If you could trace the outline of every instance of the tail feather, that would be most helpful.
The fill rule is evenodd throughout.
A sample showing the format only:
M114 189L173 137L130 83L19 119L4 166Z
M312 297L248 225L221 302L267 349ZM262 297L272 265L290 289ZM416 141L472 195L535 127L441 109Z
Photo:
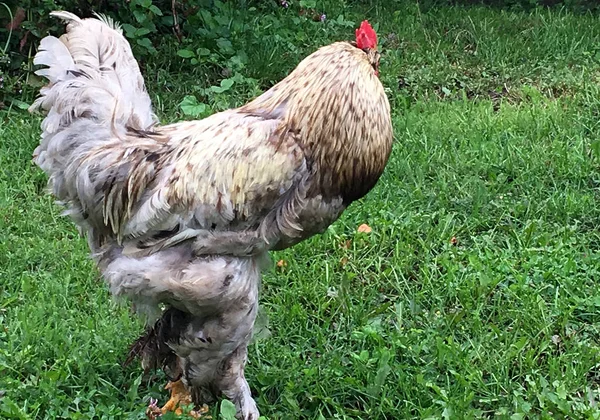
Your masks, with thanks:
M34 60L34 64L46 66L35 73L50 79L50 85L43 89L40 98L32 105L31 110L43 109L49 111L53 109L60 116L67 115L71 118L76 117L93 117L100 122L109 122L114 125L115 131L125 126L141 130L148 130L157 120L151 110L151 101L145 89L143 78L129 45L123 36L120 28L111 19L104 17L97 19L81 19L69 12L51 12L52 16L58 17L68 22L67 31L60 39L50 36L43 39L40 45L40 50ZM56 123L61 120L55 115L47 130L56 129Z
M139 67L119 26L108 17L81 19L70 12L54 12L50 14L67 22L66 33L59 38L47 36L41 42L33 63L44 67L35 73L48 79L49 83L41 89L40 96L30 108L31 112L41 109L47 113L42 125L42 139L34 154L34 160L49 176L54 195L70 207L68 213L83 227L103 225L101 221L97 223L82 223L82 218L100 218L90 206L97 207L103 186L109 181L123 178L132 164L126 157L135 158L136 154L125 150L131 147L137 147L126 134L132 130L149 131L156 121Z
M34 65L44 65L49 66L34 73L36 74L45 77L53 83L57 82L61 76L65 75L70 70L76 69L72 56L67 48L58 38L52 36L48 36L43 38L40 44L39 51L34 60Z
M124 367L129 366L138 356L142 361L142 365L145 371L155 370L160 367L167 375L171 381L177 381L183 374L182 367L178 362L178 358L171 346L174 343L178 342L191 321L189 314L174 308L169 308L163 312L161 318L130 346L130 350L126 359L123 363Z

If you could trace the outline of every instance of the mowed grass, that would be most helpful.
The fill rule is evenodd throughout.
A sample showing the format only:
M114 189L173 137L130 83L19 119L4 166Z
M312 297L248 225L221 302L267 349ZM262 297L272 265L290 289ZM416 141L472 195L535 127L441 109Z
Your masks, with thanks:
M487 8L347 7L345 19L377 21L384 48L382 78L392 103L396 140L392 158L378 186L363 201L356 203L323 235L272 256L286 263L264 274L261 303L270 334L262 334L251 347L247 375L262 414L271 419L532 418L600 418L600 290L599 220L600 154L600 25L597 17L563 12L505 12ZM14 111L1 113L0 190L0 418L142 418L150 395L165 401L164 377L142 378L139 366L121 367L127 347L143 328L124 304L114 303L89 259L86 244L45 193L45 176L29 161L39 137L39 119ZM165 121L178 119L176 104L186 93L185 79L196 76L159 73L158 64L146 66L147 82ZM279 70L258 62L247 71L266 85L295 64L286 62ZM295 62L320 43L303 42ZM332 2L326 11L333 20L342 7ZM356 232L363 222L373 228L371 233Z

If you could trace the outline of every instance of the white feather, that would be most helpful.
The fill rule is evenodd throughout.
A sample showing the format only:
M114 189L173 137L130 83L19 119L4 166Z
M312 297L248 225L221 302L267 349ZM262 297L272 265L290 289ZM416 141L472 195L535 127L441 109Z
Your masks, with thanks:
M36 71L35 74L48 78L53 83L57 81L61 76L65 77L68 71L75 69L75 65L68 49L57 37L49 36L41 40L39 51L36 55L33 61L35 65L43 65L47 67Z

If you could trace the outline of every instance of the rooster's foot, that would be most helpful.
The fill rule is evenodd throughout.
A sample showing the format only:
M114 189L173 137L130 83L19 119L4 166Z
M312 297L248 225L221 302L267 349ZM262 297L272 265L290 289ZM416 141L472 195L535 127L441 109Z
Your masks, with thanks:
M171 391L171 396L168 402L161 408L157 407L156 400L151 399L150 403L146 411L147 418L150 420L156 420L157 418L170 411L178 415L184 414L181 406L192 404L192 399L190 394L181 380L174 382L169 382L164 388ZM209 411L208 406L204 405L198 410L192 410L187 413L191 418L199 419ZM202 418L208 419L211 418L207 416Z

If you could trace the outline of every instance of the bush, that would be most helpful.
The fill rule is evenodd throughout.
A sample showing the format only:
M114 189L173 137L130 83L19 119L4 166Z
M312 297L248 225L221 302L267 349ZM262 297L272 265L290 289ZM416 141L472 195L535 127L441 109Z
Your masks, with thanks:
M327 31L323 30L324 16L315 9L316 0L283 1L279 0L177 0L103 0L99 2L91 0L48 0L41 2L27 0L16 5L0 3L0 16L10 24L0 29L0 38L6 35L7 41L0 49L0 107L15 106L25 109L35 92L44 81L33 75L31 60L40 39L50 33L58 35L63 33L63 24L48 14L54 10L69 10L84 18L92 16L94 12L108 14L120 23L142 67L151 62L172 73L186 74L185 98L180 107L185 114L196 117L236 105L232 102L253 96L283 76L318 38L346 37L353 32L354 22L347 20L341 15L327 24ZM342 1L332 0L329 4L338 6L329 9L343 10ZM233 89L239 94L233 100L230 94ZM273 67L274 56L281 62ZM148 83L151 89L155 83Z
M207 84L196 89L202 101L213 101L218 103L213 107L188 97L183 108L197 116L230 105L222 94L234 85L245 85L249 95L254 94L285 74L288 63L293 63L305 52L304 48L315 43L315 36L327 39L348 36L355 23L344 18L344 11L352 1L331 0L327 1L303 0L31 0L4 2L0 1L0 21L9 23L0 28L0 39L7 39L0 46L0 108L11 105L26 109L29 98L42 82L32 74L31 58L40 39L49 33L59 34L63 31L61 22L49 16L52 10L69 10L83 17L90 17L94 12L106 14L120 22L137 58L143 67L148 58L158 58L163 67L173 71L200 73ZM600 7L595 0L421 0L422 7L483 4L497 7L528 8L543 6L563 6L575 10L594 10ZM325 8L332 13L324 32L322 22ZM371 6L378 0L354 0L354 5ZM383 4L397 4L399 8L407 2L400 0L379 0ZM276 56L283 65L270 66ZM253 79L263 78L257 85ZM160 45L161 54L156 48Z
M0 2L0 21L10 23L0 28L0 39L8 40L0 46L0 107L9 103L25 108L26 104L18 100L26 86L38 87L39 82L31 78L31 60L40 39L50 33L59 34L63 31L61 22L49 15L53 10L68 10L84 18L92 16L94 12L105 14L112 17L120 23L134 50L136 57L143 59L156 54L155 44L167 36L180 42L188 35L198 35L198 31L190 32L188 22L197 23L198 19L205 21L211 20L212 29L217 29L221 35L229 35L223 26L216 28L212 16L216 16L217 22L224 23L218 20L218 16L225 8L225 3L215 0L186 0L174 2L169 0L46 0L42 2L34 0L27 0L17 3L8 3ZM228 8L238 10L247 9L251 2L240 0L228 2ZM276 6L274 1L263 2L261 7Z

